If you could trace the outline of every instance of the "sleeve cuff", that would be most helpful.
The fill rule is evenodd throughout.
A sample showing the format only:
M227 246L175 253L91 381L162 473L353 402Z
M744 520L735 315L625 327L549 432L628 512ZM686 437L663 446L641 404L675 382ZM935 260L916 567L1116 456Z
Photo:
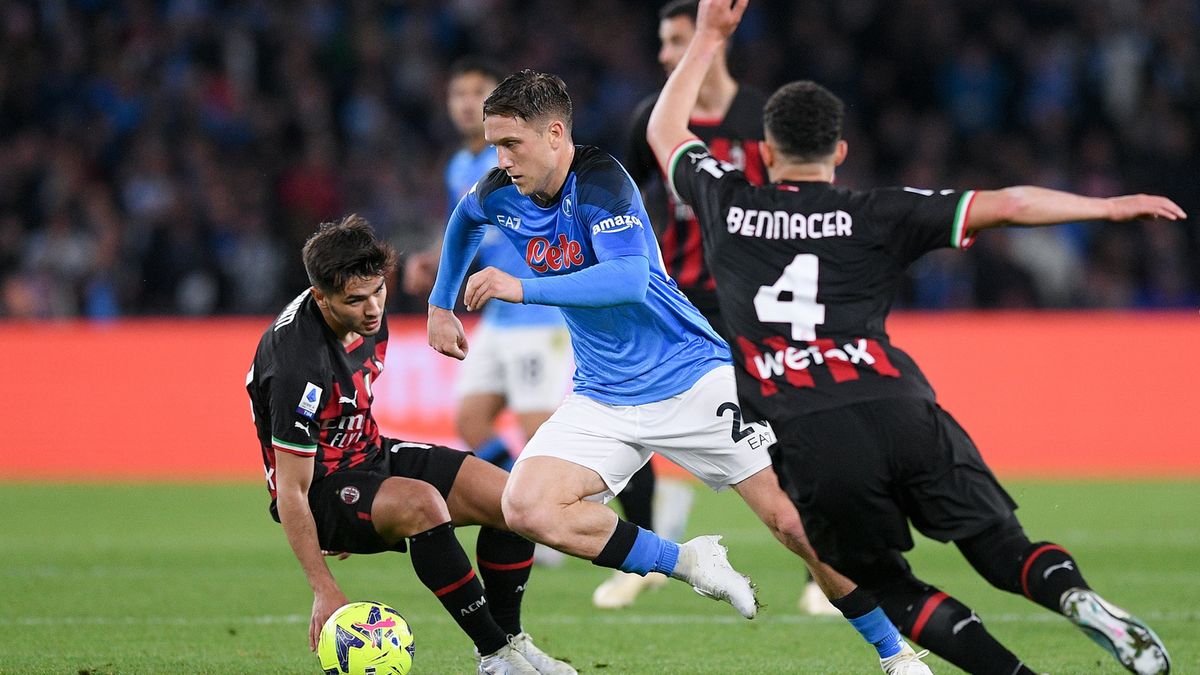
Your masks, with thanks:
M667 172L666 181L674 197L681 202L685 202L680 196L676 188L674 175L679 161L687 149L694 146L699 146L707 151L707 147L698 137L692 137L678 145L671 154L667 167Z
M317 449L317 445L301 445L285 442L273 437L271 438L272 446L275 450L302 457L311 457L315 456Z
M974 190L965 192L961 197L956 210L952 229L951 246L957 249L966 249L973 245L976 239L976 235L967 233L966 228L971 206L976 194Z

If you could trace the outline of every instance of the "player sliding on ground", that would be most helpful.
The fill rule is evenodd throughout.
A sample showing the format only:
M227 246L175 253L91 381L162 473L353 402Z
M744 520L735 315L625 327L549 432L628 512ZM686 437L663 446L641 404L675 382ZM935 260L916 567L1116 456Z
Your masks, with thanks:
M783 85L766 103L763 155L772 184L756 187L736 168L715 158L686 125L708 64L737 26L748 0L702 0L696 33L683 60L670 77L651 116L647 136L675 192L696 210L738 366L738 391L747 419L771 421L780 438L771 455L820 557L876 595L889 616L910 638L968 672L1007 675L1034 673L985 629L978 616L961 602L915 577L900 552L913 548L908 522L933 539L955 542L972 566L995 587L1016 593L1067 617L1135 674L1164 675L1171 667L1165 647L1146 625L1090 590L1073 557L1059 545L1029 540L1013 512L1015 503L997 482L967 434L936 402L933 391L910 356L890 345L884 321L908 264L928 251L949 246L964 248L985 228L1008 225L1041 225L1084 220L1181 219L1185 213L1167 198L1143 195L1096 199L1033 187L973 192L885 189L858 191L832 186L835 170L846 156L847 144L841 137L843 102L811 81Z
M312 649L327 618L347 601L322 557L322 551L365 553L408 550L415 573L475 644L479 673L492 675L575 674L575 669L539 650L521 626L521 605L533 558L534 544L508 531L499 502L507 473L467 453L440 446L383 437L372 415L373 387L383 371L388 339L385 277L392 271L396 256L361 217L349 216L340 222L323 224L305 243L302 260L312 285L292 301L262 336L246 381L271 498L270 512L282 527L314 593L308 637ZM476 546L478 577L453 530L455 525L481 525Z
M849 620L877 650L887 673L929 673L873 601L814 557L794 506L781 490L765 448L774 440L768 426L742 423L728 347L667 276L637 188L618 162L595 147L574 145L571 139L572 105L563 82L555 76L526 70L506 78L483 104L485 138L497 148L499 164L460 201L447 226L438 277L429 301L429 344L442 354L464 359L468 346L461 324L451 311L471 260L487 227L498 227L524 257L537 276L521 280L492 267L470 276L464 296L468 309L477 310L490 300L560 306L570 332L576 360L575 390L527 444L513 468L502 501L508 525L525 536L601 566L644 575L653 571L685 581L702 594L729 602L746 618L754 618L758 608L751 582L731 567L717 536L704 536L679 545L621 519L601 502L620 492L634 473L658 451L715 490L732 486L779 540L805 560L828 593L845 600Z

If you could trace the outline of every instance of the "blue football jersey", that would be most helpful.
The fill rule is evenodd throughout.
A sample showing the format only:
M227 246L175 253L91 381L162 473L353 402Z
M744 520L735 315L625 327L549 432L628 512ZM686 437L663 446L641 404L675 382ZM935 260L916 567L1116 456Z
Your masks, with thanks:
M649 287L642 302L595 308L560 307L572 339L576 366L574 391L610 405L635 405L663 400L687 390L710 369L731 362L728 347L664 271L661 255L638 189L620 164L608 154L592 146L576 146L576 154L564 185L552 203L543 206L520 194L502 169L493 169L460 201L451 217L442 261L450 261L451 272L444 269L429 301L436 306L449 308L462 282L467 260L483 236L484 230L498 228L536 277L550 277L580 271L604 261L623 256L644 256L649 262ZM450 243L451 233L466 235Z
M446 187L450 200L448 212L453 212L457 203L475 184L478 180L497 165L495 147L488 146L477 154L464 147L452 157L445 170ZM558 308L542 305L525 305L502 302L489 302L485 306L480 319L492 325L504 327L561 326L564 320ZM497 228L488 228L478 251L477 258L480 267L495 267L516 277L528 278L534 275L521 257Z

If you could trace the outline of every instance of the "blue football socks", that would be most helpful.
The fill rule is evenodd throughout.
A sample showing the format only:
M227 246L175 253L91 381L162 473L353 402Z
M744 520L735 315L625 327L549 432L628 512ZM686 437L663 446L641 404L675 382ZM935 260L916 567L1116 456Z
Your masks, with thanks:
M623 571L644 575L650 572L658 572L668 576L674 571L679 556L679 545L672 541L664 539L652 532L643 528L638 527L637 536L631 549L619 568Z
M899 632L886 615L881 608L877 607L870 612L857 618L848 619L849 623L869 642L875 647L881 659L893 656L901 651L903 642Z

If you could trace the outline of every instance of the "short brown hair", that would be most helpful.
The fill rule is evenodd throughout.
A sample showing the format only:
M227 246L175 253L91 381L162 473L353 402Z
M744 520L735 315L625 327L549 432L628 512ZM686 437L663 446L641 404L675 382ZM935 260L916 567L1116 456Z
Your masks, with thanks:
M396 267L397 255L392 245L377 239L371 226L367 220L354 213L337 222L322 223L314 234L309 237L303 247L302 258L310 283L324 293L340 293L351 279L385 276Z
M555 75L526 69L506 77L486 99L483 108L484 116L517 117L527 122L552 118L561 119L567 128L571 130L573 114L572 103L563 80Z

